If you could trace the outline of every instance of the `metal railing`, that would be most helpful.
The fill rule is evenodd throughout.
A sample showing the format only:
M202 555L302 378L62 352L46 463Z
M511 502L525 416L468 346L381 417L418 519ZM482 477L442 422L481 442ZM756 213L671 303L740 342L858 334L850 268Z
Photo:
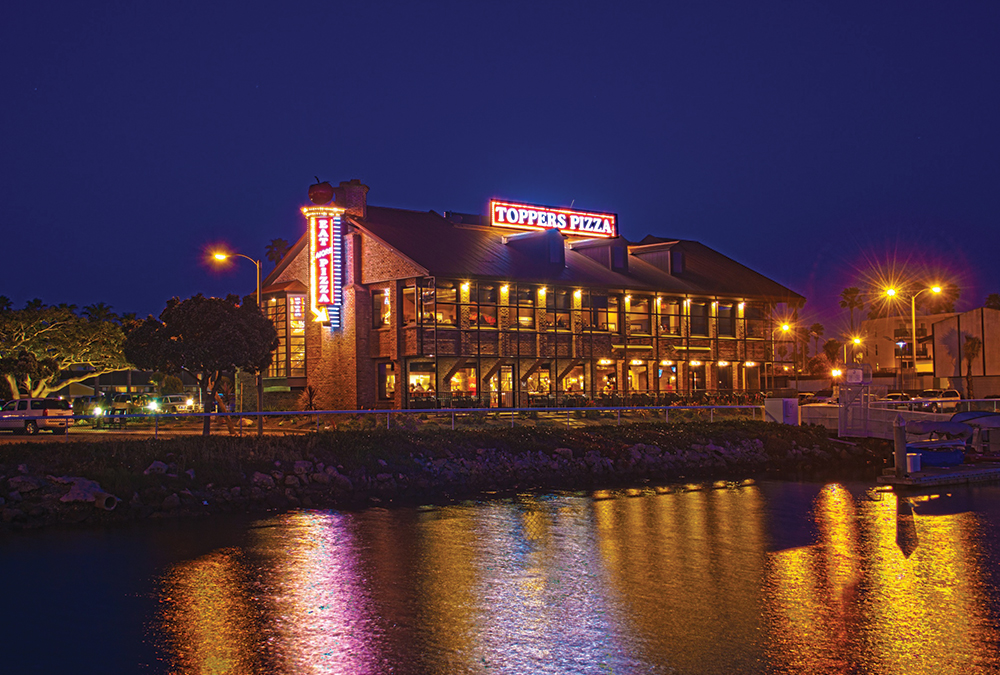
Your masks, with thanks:
M199 433L203 427L202 421L208 417L211 423L224 422L227 428L242 435L256 435L256 419L259 414L268 420L264 432L295 434L353 428L396 428L414 431L422 429L545 426L581 427L652 422L716 421L726 419L764 419L763 405L724 405L720 406L603 406L544 408L447 408L356 410L302 410L290 411L112 414L58 416L71 422L68 428L75 431L149 433L155 438L162 433Z

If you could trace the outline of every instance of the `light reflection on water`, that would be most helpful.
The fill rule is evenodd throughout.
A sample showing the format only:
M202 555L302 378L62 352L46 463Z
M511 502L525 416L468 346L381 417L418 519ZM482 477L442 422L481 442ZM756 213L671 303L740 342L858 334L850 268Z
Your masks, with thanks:
M579 496L533 496L431 509L375 509L359 513L297 512L274 517L253 527L243 548L225 548L171 567L162 584L160 628L171 673L338 673L367 674L538 673L1000 673L996 595L985 572L980 515L969 511L931 517L915 514L891 494L879 501L860 499L838 484L814 489L800 513L782 515L781 484L655 494L634 491L597 500ZM812 543L775 550L797 517Z

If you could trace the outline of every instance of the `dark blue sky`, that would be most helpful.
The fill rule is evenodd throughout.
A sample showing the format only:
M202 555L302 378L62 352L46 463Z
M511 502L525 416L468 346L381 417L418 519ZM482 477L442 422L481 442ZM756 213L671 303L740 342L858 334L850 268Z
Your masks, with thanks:
M253 291L253 266L245 261L222 273L203 264L205 247L219 240L260 259L272 238L296 239L305 226L298 212L314 175L333 182L357 177L370 186L369 203L407 208L480 212L490 197L618 212L624 236L637 240L648 233L699 240L807 296L806 315L835 324L839 292L876 266L892 264L925 276L944 275L963 286L963 307L977 306L1000 287L998 84L1000 80L1000 3L901 2L409 3L42 2L7 3L0 11L0 99L3 249L1 292L19 305L30 298L86 305L103 300L119 311L157 314L168 297Z

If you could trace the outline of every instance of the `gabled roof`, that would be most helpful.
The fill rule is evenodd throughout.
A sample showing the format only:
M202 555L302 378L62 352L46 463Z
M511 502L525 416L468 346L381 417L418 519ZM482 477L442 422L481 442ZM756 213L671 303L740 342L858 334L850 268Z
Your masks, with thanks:
M803 297L766 277L695 241L645 237L638 248L681 247L685 254L684 273L672 274L635 255L629 255L627 270L615 271L580 251L596 247L630 245L623 238L574 243L573 247L565 246L565 264L551 264L545 256L533 254L533 243L543 252L549 238L559 236L554 231L522 233L476 224L473 217L446 218L433 211L424 212L368 205L365 219L348 214L345 220L426 272L429 276L462 279L484 279L558 285L572 285L613 289L645 290L694 295L768 298L780 301L801 302ZM303 235L263 283L269 288L288 266L308 245L308 237Z

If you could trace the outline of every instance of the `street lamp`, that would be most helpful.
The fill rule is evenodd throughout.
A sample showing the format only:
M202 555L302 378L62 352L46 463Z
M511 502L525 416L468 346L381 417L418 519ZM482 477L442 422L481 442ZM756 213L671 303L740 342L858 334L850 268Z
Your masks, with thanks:
M854 345L855 349L854 351L861 345L863 341L861 337L855 336L849 340ZM847 364L847 350L848 342L845 342L843 347L844 351L844 361L845 367Z
M228 253L221 251L213 253L213 258L218 261L222 262L226 261L229 257L241 257L253 263L256 268L256 300L259 311L263 311L261 303L261 262L242 254L236 253ZM258 371L256 375L257 400L258 416L257 415L258 437L263 435L263 418L262 414L263 408L263 381L262 372Z
M931 287L921 289L911 295L911 351L914 373L916 373L916 332L915 309L915 300L922 292L931 292L934 294L940 294L943 288L939 285L935 285ZM895 297L898 293L895 288L889 288L885 290L885 295L891 298Z

